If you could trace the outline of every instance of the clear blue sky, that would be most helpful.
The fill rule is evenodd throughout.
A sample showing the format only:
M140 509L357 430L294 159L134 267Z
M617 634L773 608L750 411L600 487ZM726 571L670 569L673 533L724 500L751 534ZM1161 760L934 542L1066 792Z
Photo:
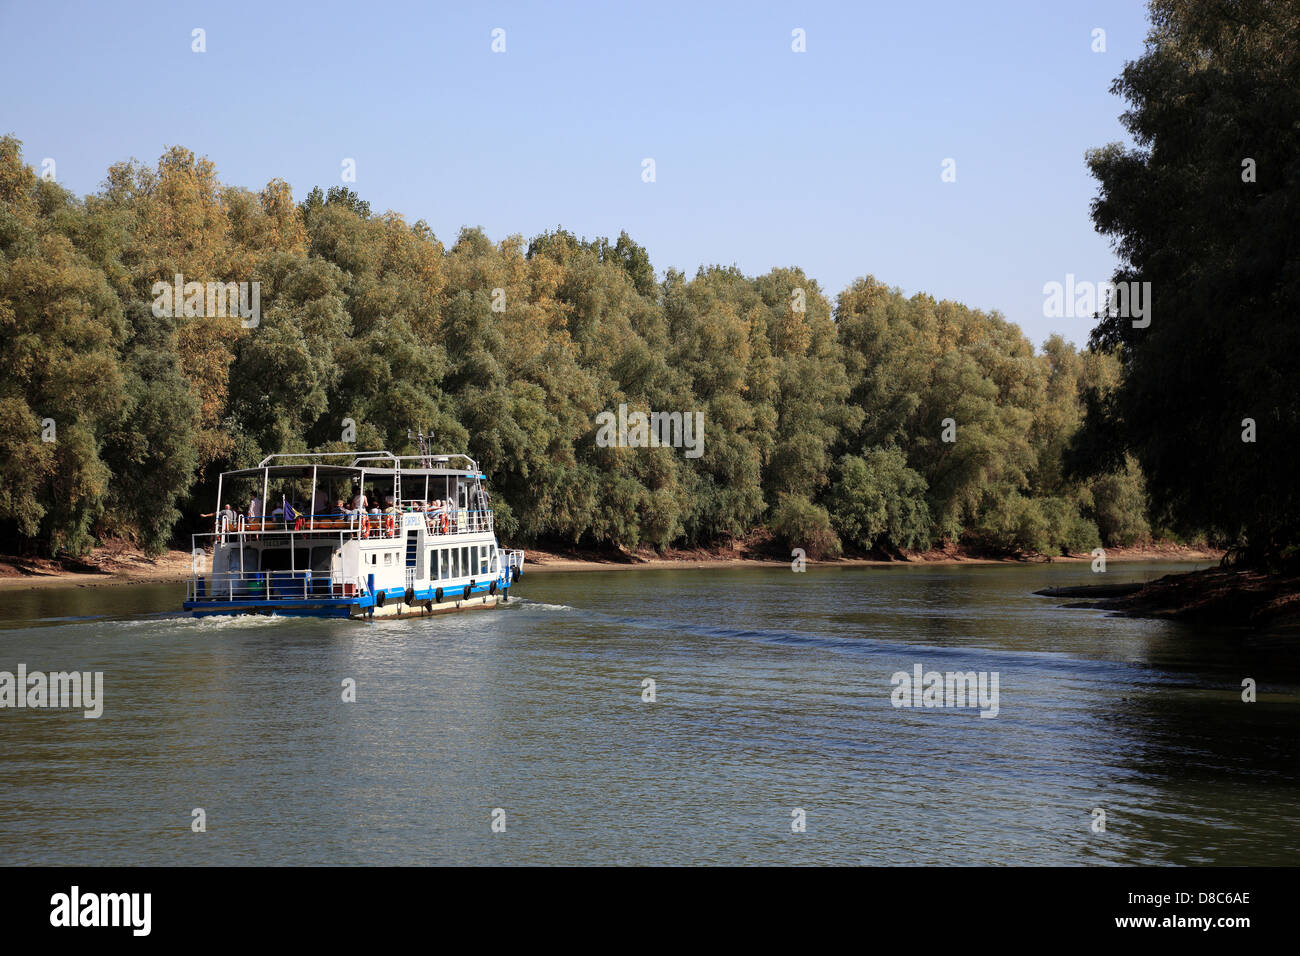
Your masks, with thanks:
M1115 259L1087 215L1095 187L1082 162L1085 149L1125 138L1109 83L1141 50L1147 29L1145 5L1134 0L1025 0L901 2L676 3L286 3L264 2L35 3L0 0L0 130L21 138L29 164L54 157L59 181L80 195L97 189L110 162L135 157L152 164L168 145L181 144L213 160L223 181L255 189L282 176L300 199L313 185L337 185L345 156L357 160L356 191L375 208L426 220L445 243L464 225L481 225L493 239L563 226L587 238L626 231L647 248L657 270L732 262L750 274L799 265L832 297L856 276L872 274L892 285L1003 312L1038 344L1054 330L1084 343L1090 319L1044 319L1042 285L1071 273L1093 280L1109 278ZM207 53L190 51L194 27L206 29ZM941 183L941 163L956 159L957 182ZM1095 27L1106 29L1107 53L1090 50ZM807 53L791 52L794 28L806 30ZM506 53L493 54L491 31L506 30ZM656 161L657 182L642 183L641 162Z

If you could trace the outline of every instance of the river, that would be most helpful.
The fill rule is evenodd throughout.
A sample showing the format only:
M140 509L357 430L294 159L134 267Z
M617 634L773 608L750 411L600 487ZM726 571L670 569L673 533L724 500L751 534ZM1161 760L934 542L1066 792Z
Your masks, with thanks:
M524 575L514 607L419 620L364 623L252 617L194 620L178 616L182 585L0 591L0 671L103 671L103 714L95 720L73 709L0 709L0 864L1296 864L1300 812L1300 678L1287 648L1227 631L1060 608L1036 588L1098 582L1087 564L1022 565L685 569ZM922 670L998 675L996 717L968 707L895 707L892 674ZM1111 564L1105 582L1141 580L1194 565ZM1257 680L1257 703L1242 702L1242 678Z

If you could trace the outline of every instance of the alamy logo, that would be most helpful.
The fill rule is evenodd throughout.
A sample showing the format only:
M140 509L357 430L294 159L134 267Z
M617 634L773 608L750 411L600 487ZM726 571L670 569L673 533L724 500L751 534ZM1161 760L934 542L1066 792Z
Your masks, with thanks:
M8 671L0 671L0 708L82 708L86 719L98 719L103 713L103 672L52 672L48 674L38 671L28 672L26 664L19 664L16 675Z
M641 411L628 412L625 402L618 406L617 416L613 411L604 411L596 414L596 421L600 428L596 437L598 447L666 447L685 448L684 458L701 458L704 439L704 412L653 412L648 415Z
M50 924L55 927L130 927L136 937L148 936L151 931L151 893L81 893L78 886L73 885L69 893L54 894L51 898Z
M1151 320L1151 282L1106 282L1076 281L1073 273L1066 275L1065 284L1053 281L1043 285L1044 304L1043 315L1047 318L1091 318L1098 313L1123 318L1133 318L1133 328L1148 328Z
M999 714L999 672L923 672L922 664L916 663L911 674L904 671L895 672L890 679L895 688L891 694L892 705L896 708L908 707L929 708L980 708L980 718L993 718Z
M185 282L182 274L176 273L173 283L158 281L152 286L151 293L154 297L152 312L156 318L170 317L203 318L240 317L242 327L251 328L260 325L260 282Z

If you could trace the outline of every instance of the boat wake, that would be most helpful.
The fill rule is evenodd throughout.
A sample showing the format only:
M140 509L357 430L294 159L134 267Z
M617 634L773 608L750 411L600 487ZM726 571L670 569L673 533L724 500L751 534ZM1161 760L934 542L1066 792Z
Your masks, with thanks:
M562 604L553 604L533 601L525 598L512 598L511 605L518 599L522 609L550 611L576 611L577 609L571 606Z
M817 649L888 661L924 659L928 666L983 670L1009 669L1029 667L1046 674L1057 670L1076 677L1081 668L1127 682L1139 680L1151 683L1178 683L1175 677L1144 671L1136 674L1128 663L1080 658L1065 653L975 646L944 646L890 638L832 635L814 632L772 628L740 628L655 617L623 616L592 610L527 602L529 607L570 610L577 617L595 624L693 636L713 640L740 640L764 644Z

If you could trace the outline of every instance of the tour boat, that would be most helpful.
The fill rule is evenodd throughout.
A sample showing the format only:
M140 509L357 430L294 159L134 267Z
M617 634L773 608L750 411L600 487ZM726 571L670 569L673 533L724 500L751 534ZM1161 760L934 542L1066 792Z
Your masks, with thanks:
M523 573L524 551L499 548L484 476L474 459L459 454L404 456L383 452L269 455L256 467L221 474L213 531L193 535L194 574L188 584L184 607L194 615L268 614L366 619L381 616L419 616L442 612L492 607L508 601L509 588Z

